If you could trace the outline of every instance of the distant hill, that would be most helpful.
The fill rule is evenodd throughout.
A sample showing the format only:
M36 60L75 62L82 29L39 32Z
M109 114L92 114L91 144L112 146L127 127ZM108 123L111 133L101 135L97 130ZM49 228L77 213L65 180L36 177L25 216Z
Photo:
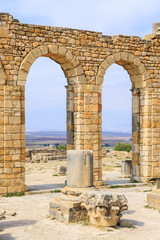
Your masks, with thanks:
M58 143L61 144L66 144L66 132L64 131L26 131L26 145L34 145L53 144ZM102 133L102 140L103 144L107 143L111 146L113 146L119 141L123 141L130 142L131 140L131 133L125 132L121 132L115 131L117 132L111 131L105 131L103 132Z
M60 137L65 138L66 136L66 132L64 131L26 131L26 138L31 139L29 138L36 137L34 138L39 137L46 137L50 138L55 137ZM103 131L102 134L103 137L131 137L131 132L126 132L110 131Z
M102 131L102 137L131 137L132 133L131 135L131 132L127 132L113 131Z
M53 137L66 137L66 132L64 131L26 131L26 138L39 137L50 137L48 138Z

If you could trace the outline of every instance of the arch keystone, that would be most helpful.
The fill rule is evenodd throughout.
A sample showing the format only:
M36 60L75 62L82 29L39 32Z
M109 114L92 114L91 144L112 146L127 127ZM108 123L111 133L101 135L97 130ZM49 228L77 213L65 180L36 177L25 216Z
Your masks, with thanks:
M121 52L121 60L126 61L127 62L129 58L128 53L124 52Z
M114 54L115 61L117 61L117 62L121 60L121 56L120 52Z
M57 54L58 52L58 46L54 45L49 45L48 48L49 48L49 52L53 54Z
M42 54L43 55L47 55L49 51L48 48L48 46L46 45L42 45L44 46L40 46L40 50Z

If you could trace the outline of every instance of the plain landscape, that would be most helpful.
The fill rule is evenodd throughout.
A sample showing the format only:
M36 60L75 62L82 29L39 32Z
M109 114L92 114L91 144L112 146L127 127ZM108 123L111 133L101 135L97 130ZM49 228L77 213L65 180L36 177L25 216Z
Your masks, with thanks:
M44 144L53 145L56 143L62 144L66 144L66 132L64 131L26 131L26 146L29 147L33 147L39 145L43 146ZM109 144L109 146L114 147L118 141L131 143L132 139L131 138L131 132L110 131L103 131L102 134L102 144Z

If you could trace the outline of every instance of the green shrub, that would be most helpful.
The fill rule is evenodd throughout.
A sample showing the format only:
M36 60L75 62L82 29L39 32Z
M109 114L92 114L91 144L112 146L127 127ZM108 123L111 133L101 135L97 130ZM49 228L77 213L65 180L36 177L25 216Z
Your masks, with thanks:
M118 142L115 146L114 150L123 151L125 151L130 152L132 148L132 145L127 143Z
M64 150L68 147L65 145L56 143L54 144L56 147L56 149Z

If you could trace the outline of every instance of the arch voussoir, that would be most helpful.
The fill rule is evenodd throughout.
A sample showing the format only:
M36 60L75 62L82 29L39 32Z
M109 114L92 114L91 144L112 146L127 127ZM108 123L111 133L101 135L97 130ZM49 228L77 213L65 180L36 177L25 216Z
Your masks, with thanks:
M38 47L33 49L32 50L32 54L33 54L35 58L37 58L43 55L42 54L40 47Z
M122 60L121 53L119 52L117 53L115 53L114 56L115 61L117 62L121 60Z
M49 44L51 45L43 45L35 48L31 50L23 60L20 67L18 76L18 80L17 84L20 85L25 85L26 80L29 70L31 66L38 57L43 57L41 56L49 57L60 65L67 79L70 84L79 83L84 83L86 82L84 73L83 69L78 60L70 51L70 50L65 47L61 46L53 45Z
M67 49L64 47L59 46L58 51L58 55L60 55L65 56L67 52Z
M111 65L116 62L115 61L114 55L109 55L106 60L107 60L107 62Z
M44 45L39 47L42 54L43 55L45 56L46 55L49 53L49 50L47 45Z
M101 66L103 69L107 69L110 65L107 60L106 58L102 63Z

